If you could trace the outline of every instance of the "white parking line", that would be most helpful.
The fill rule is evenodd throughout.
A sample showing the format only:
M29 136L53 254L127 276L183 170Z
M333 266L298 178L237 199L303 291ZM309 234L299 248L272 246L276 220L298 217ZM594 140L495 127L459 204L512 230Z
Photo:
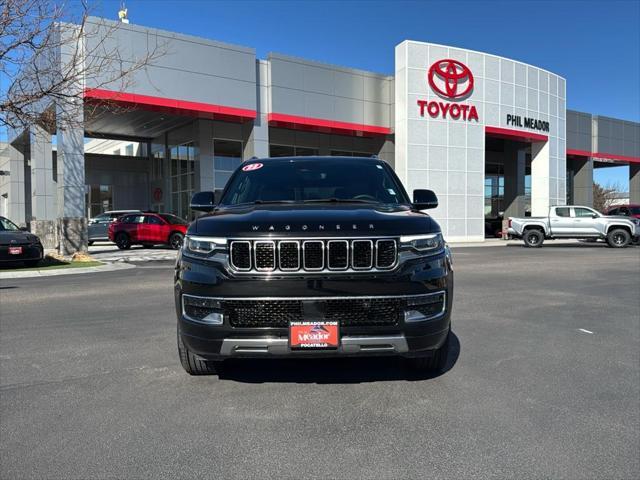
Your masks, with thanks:
M594 334L594 332L581 328L578 330L584 333L590 334Z

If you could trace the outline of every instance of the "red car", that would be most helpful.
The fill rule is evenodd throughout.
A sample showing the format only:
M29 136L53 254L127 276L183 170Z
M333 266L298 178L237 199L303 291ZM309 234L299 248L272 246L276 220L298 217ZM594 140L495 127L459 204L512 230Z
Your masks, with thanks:
M125 250L136 244L142 244L146 249L158 244L165 244L174 249L181 248L184 236L188 227L188 222L172 214L156 213L135 213L122 216L108 226L108 236L111 241L115 242L119 249Z
M632 217L640 219L640 204L626 204L624 205L617 205L609 208L606 214L608 215L625 216Z

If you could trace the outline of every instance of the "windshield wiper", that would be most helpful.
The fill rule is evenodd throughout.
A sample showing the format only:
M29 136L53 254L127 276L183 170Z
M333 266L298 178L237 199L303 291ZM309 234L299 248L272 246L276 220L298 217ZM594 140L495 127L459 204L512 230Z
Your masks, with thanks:
M335 198L312 199L304 200L304 203L358 203L377 204L381 202L373 200L357 199L341 199L333 197Z

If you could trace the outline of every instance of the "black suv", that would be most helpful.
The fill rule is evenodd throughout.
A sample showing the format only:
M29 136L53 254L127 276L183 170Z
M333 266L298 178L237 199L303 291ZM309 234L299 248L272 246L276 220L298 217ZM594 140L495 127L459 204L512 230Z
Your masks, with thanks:
M177 260L175 275L175 303L178 321L177 337L180 361L189 374L214 374L221 360L231 357L393 355L407 356L414 367L429 370L443 370L447 359L453 291L452 260L438 224L421 210L437 207L437 198L431 190L414 190L412 202L390 166L377 158L331 157L289 157L251 160L242 164L231 176L217 206L212 192L195 193L190 208L211 213L192 222Z

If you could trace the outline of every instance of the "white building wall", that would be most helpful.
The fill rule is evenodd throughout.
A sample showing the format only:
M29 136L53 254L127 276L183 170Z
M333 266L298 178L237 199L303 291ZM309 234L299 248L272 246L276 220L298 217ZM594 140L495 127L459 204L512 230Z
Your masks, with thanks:
M479 52L420 42L406 41L398 45L395 52L396 72L396 171L409 191L419 188L428 188L435 191L440 201L439 207L429 213L439 222L446 239L462 241L480 241L484 239L484 209L485 127L495 127L545 135L549 139L544 148L539 145L534 147L536 164L532 166L534 176L540 172L538 177L532 178L533 214L539 214L550 204L565 204L566 147L565 142L565 80L549 72L515 61ZM461 62L471 70L475 81L471 94L467 98L453 100L442 98L431 89L428 82L428 70L433 63L445 59L453 59ZM425 114L421 117L418 100L435 101L476 107L478 119L466 120ZM549 122L549 133L507 124L507 114Z

